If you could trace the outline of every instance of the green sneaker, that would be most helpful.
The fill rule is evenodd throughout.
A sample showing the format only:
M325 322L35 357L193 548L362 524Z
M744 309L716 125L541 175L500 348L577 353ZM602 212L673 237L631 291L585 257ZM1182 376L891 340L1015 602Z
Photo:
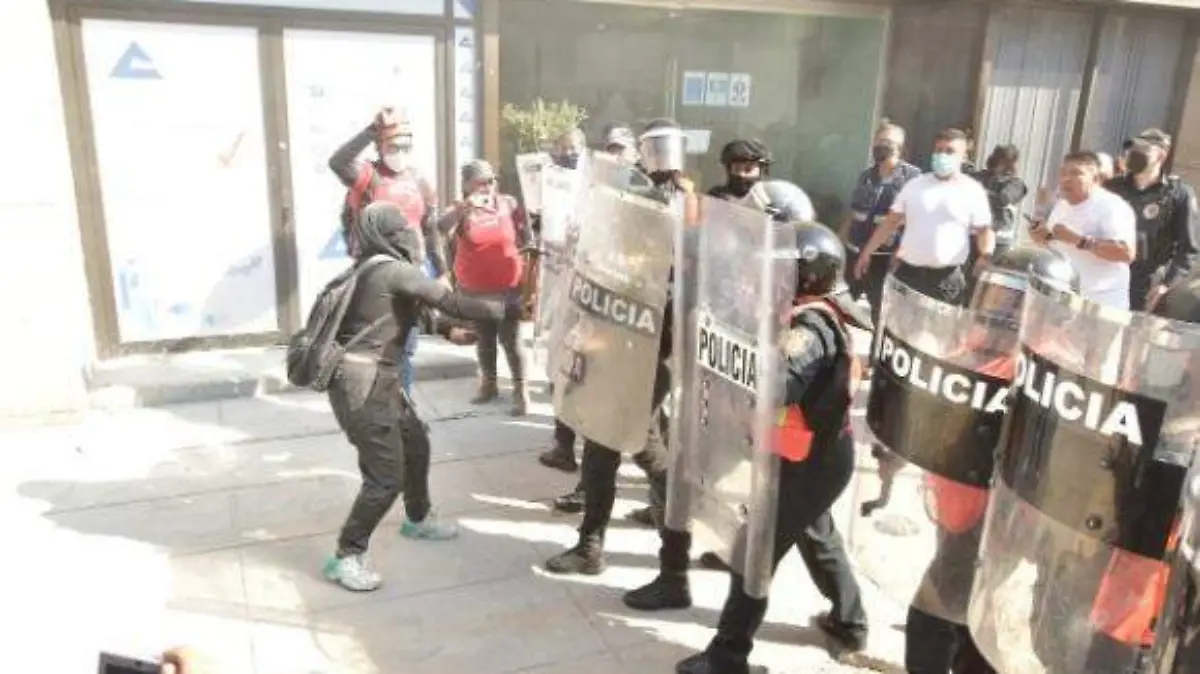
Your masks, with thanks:
M323 570L323 575L326 579L354 592L367 592L376 590L382 583L381 577L370 568L364 555L353 555L341 558L334 556L327 560Z
M416 540L423 540L442 541L454 539L458 536L458 527L452 522L442 522L434 512L430 511L422 522L414 522L406 517L400 529L400 534L405 537Z

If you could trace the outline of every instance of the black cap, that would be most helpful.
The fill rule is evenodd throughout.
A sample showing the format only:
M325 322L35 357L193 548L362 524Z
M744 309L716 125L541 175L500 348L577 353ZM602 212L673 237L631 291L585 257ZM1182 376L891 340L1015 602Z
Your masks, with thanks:
M722 164L727 167L736 162L750 162L769 165L773 162L772 154L768 146L758 139L737 139L726 144L721 151L720 160Z

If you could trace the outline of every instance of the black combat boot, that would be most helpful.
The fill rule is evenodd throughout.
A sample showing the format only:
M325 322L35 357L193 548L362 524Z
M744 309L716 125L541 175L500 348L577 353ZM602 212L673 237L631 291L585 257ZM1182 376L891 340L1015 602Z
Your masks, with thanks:
M560 421L555 420L554 445L552 449L539 455L538 459L541 464L547 467L569 473L578 471L579 466L574 450L576 437L574 432Z
M663 525L664 508L652 505L632 511L627 515L627 519L642 526L650 528L661 528Z
M624 603L635 610L648 611L689 608L692 604L687 573L691 540L690 532L680 532L665 528L660 530L662 541L659 552L660 564L660 573L651 583L626 593L623 598Z
M714 552L704 552L699 558L699 563L702 568L712 570L728 572L732 569Z
M572 548L547 560L543 566L550 573L565 574L598 575L604 571L606 566L603 554L603 537L598 534L581 535L579 542Z
M571 473L577 471L579 466L575 455L573 446L563 446L556 444L555 447L539 455L538 460L543 466L564 472Z
M553 507L556 511L567 514L575 514L580 512L584 509L585 499L585 493L581 482L572 491L553 500Z
M759 667L751 668L746 662L734 663L721 661L706 652L702 652L689 657L677 663L675 670L677 674L749 674L753 672L757 674L766 674L766 669Z

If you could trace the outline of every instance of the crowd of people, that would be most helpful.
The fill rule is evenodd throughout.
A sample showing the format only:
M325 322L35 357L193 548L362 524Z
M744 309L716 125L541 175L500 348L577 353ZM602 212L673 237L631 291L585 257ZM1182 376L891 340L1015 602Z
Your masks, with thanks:
M778 491L769 525L766 577L794 545L831 609L814 620L840 651L860 651L867 645L868 621L855 572L829 509L850 484L856 459L849 413L863 368L854 350L853 329L881 332L876 349L893 349L893 337L917 354L924 346L882 310L912 292L914 312L931 305L942 316L955 307L973 326L958 348L961 381L975 385L981 402L971 407L946 392L934 413L973 438L973 459L954 455L964 444L945 432L927 439L897 415L916 414L912 393L882 350L874 350L868 423L876 437L881 476L909 462L926 472L939 546L922 582L940 596L937 608L914 596L906 624L906 670L915 674L1007 673L968 628L965 605L973 570L946 586L947 564L976 564L993 467L990 459L1006 409L984 403L1019 377L1017 328L1027 296L1068 297L1122 310L1155 311L1166 319L1195 322L1199 283L1189 283L1200 247L1194 190L1166 172L1172 139L1155 128L1130 139L1117 158L1081 150L1063 157L1055 194L1025 212L1030 191L1019 175L1019 148L996 146L978 172L971 165L969 135L952 127L936 135L928 172L908 162L905 129L885 122L873 138L870 164L853 185L845 218L831 229L815 223L812 203L801 188L771 175L772 150L759 139L734 139L720 150L726 179L703 194L686 178L684 132L675 121L661 118L638 132L618 123L607 127L593 154L624 172L612 185L641 204L649 224L668 211L681 243L703 237L707 199L755 211L794 238L795 280L783 317L751 317L785 324L779 345L782 361L778 397L751 404L782 408L771 442ZM503 349L513 376L512 415L528 412L527 371L517 329L527 309L521 286L539 237L541 215L499 191L494 167L478 159L461 167L462 197L443 212L432 189L411 163L412 129L387 109L335 154L329 165L348 189L342 224L359 279L335 338L345 351L328 393L338 423L358 453L363 484L324 570L325 577L351 591L372 591L383 581L366 560L370 539L395 500L405 497L401 535L430 542L455 538L456 528L436 515L429 492L430 437L409 396L414 337L422 328L477 349L480 373L478 405L497 399L497 351ZM671 266L653 348L636 352L610 347L587 363L588 368L634 368L646 374L644 441L617 447L567 403L588 385L578 366L551 372L557 413L551 449L538 458L548 468L581 474L577 487L552 504L563 512L583 512L576 544L544 563L555 574L599 574L605 569L604 540L611 519L623 453L630 453L649 481L649 503L631 518L660 532L659 573L651 583L624 594L629 608L645 611L687 608L692 602L688 578L693 542L688 527L665 516L691 507L670 502L672 454L692 449L670 445L679 424L679 387L695 384L683 375L676 331L690 329L691 314L676 315L694 284L694 268ZM678 663L680 674L743 674L768 602L749 577L757 572L731 556L702 552L700 564L729 573L729 593L707 649ZM576 128L556 139L549 159L562 169L577 170L587 150L583 132ZM1145 656L1154 640L1150 626L1125 643ZM357 164L356 158L373 143L379 159ZM1119 670L1050 668L1062 674ZM578 227L603 226L584 217Z

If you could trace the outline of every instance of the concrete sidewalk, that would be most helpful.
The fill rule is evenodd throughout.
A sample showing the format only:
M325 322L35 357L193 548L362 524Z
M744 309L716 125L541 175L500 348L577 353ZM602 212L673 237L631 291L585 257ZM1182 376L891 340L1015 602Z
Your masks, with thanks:
M420 382L416 396L434 436L433 494L441 513L460 518L462 538L449 543L413 543L395 535L402 511L398 506L374 538L372 555L387 584L377 593L356 596L323 582L318 572L359 483L353 455L319 395L295 394L95 413L76 426L17 430L0 434L0 523L10 544L0 568L0 615L12 621L5 656L11 671L89 672L99 650L146 656L178 642L194 645L220 661L214 674L530 674L671 673L675 661L707 643L727 587L722 573L693 571L696 608L645 616L625 609L619 594L655 576L656 534L617 519L609 536L610 570L593 579L550 578L539 571L540 562L573 542L577 518L552 515L546 501L570 488L576 478L537 466L535 455L549 443L551 419L543 399L525 419L510 419L503 403L476 410L468 404L473 380ZM782 566L754 659L775 672L867 672L832 660L822 633L809 627L809 618L825 608L794 554ZM865 587L873 624L871 657L897 663L902 647L903 610ZM617 517L643 503L646 488L638 470L626 465Z

